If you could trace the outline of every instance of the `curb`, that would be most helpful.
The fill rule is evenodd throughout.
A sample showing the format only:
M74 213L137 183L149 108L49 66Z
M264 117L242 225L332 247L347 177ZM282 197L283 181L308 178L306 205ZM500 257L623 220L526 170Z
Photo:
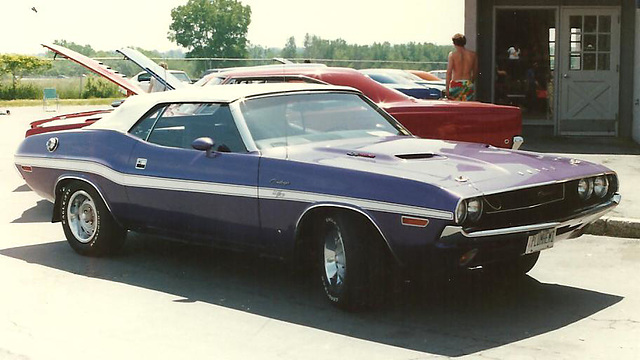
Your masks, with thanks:
M612 217L604 217L597 220L585 228L585 234L616 237L640 239L640 220L628 218Z

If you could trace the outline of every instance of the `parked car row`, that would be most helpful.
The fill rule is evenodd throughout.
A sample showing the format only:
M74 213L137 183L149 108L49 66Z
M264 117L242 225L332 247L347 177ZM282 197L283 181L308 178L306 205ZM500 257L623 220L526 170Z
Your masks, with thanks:
M417 99L373 80L371 76L350 68L330 67L319 64L285 64L235 68L209 74L193 85L197 87L223 84L223 85L252 82L303 81L290 79L292 75L328 84L353 87L359 90L398 120L415 135L426 138L474 142L488 144L499 147L517 149L524 142L521 136L522 124L520 108L475 102L460 102ZM117 51L132 60L148 73L167 83L167 88L172 89L188 86L170 74L163 78L164 69L134 49L125 48ZM98 119L94 115L90 121L73 123L67 119L62 120L53 118L34 122L26 135L77 126L83 127ZM95 72L103 70L98 63L72 51L56 45L46 45L50 50L75 61ZM127 93L144 93L140 86L120 76L110 76L110 80L127 89ZM386 73L405 79L413 75L403 71L384 70L375 70L375 73ZM424 91L428 91L424 86L413 84ZM404 77L397 75L403 73Z

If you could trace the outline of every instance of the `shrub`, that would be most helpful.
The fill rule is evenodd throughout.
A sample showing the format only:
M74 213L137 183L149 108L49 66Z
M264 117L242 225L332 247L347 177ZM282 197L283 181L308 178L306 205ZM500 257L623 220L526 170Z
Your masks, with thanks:
M118 86L100 78L87 77L83 92L82 97L86 99L91 98L107 98L116 97L120 95L118 90Z
M23 99L37 99L42 97L42 90L32 84L18 84L15 88L11 86L3 86L0 83L0 99L6 100Z

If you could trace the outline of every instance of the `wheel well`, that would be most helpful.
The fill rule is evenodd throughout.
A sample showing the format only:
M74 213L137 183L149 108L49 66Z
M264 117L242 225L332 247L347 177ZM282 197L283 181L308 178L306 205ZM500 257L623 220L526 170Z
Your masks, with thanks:
M303 215L299 221L296 229L294 255L293 263L295 268L303 268L314 262L310 259L314 254L315 249L314 245L314 241L320 222L326 216L330 214L344 214L365 227L373 234L378 234L376 241L383 241L385 251L390 257L396 260L380 229L374 224L373 220L366 215L355 209L330 206L320 206L309 210Z
M61 179L56 185L54 192L54 204L52 218L53 223L61 221L61 212L60 205L62 198L62 194L65 187L69 184L77 180L73 179Z
M75 182L83 183L92 188L93 188L110 211L110 208L102 194L94 184L87 180L80 178L73 177L69 178L64 178L58 181L54 190L54 194L55 198L52 218L52 222L61 222L61 213L60 204L62 200L62 195L66 187Z

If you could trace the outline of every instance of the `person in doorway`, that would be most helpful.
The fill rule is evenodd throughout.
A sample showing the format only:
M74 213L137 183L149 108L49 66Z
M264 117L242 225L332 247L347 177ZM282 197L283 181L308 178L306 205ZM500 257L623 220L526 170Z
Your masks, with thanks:
M527 69L526 73L527 87L527 91L526 95L529 109L531 111L535 111L537 107L538 99L538 91L540 86L537 80L538 72L538 64L535 60L532 65Z
M149 88L148 93L166 91L167 89L166 85L157 80L155 77L151 76L150 79ZM165 70L165 79L166 77L166 70L168 69L168 65L166 63L162 62L158 64L161 67Z
M507 51L509 60L519 60L520 56L520 52L521 52L518 46L516 45L509 47Z
M474 84L478 71L477 58L476 53L465 48L466 42L466 37L462 34L457 34L453 35L452 40L456 49L448 54L448 63L446 77L446 85L445 92L447 97L452 100L465 101L471 101L475 100L475 88Z

